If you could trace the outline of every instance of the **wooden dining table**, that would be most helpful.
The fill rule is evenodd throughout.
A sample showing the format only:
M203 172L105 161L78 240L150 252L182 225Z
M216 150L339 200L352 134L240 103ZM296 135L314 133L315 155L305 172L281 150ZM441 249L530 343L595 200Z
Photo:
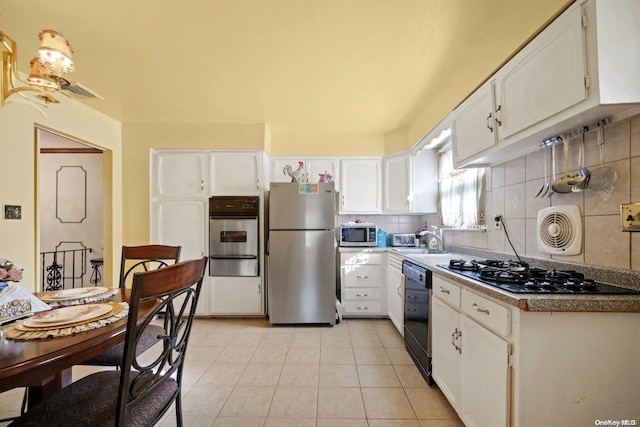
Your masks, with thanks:
M15 340L7 339L5 334L1 334L0 343L0 393L18 387L28 387L28 407L32 406L56 391L72 382L71 368L83 362L124 341L127 324L127 316L111 324L98 328L68 336L34 340ZM138 317L140 322L146 318L156 305L152 300L141 304ZM130 289L120 289L117 294L104 302L129 302L130 294Z

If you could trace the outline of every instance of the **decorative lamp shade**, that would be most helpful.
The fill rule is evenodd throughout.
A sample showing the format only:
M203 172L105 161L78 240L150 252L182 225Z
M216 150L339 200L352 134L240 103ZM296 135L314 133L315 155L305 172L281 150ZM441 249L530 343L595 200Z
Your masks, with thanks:
M42 63L38 57L34 57L30 63L32 69L30 74L27 80L31 85L39 86L44 88L48 88L56 90L60 90L60 86L55 78L50 78L50 69L46 65Z
M49 67L49 72L46 74L51 74L60 77L62 73L71 72L75 70L72 58L73 50L68 40L63 34L53 30L42 30L38 36L41 41L41 45L37 52L41 62Z

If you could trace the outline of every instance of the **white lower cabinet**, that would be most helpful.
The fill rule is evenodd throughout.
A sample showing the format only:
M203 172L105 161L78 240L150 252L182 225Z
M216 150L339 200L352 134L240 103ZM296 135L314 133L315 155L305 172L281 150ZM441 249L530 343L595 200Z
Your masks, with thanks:
M404 276L402 273L402 257L390 251L387 255L386 293L387 297L387 309L389 318L401 334L404 335Z
M383 253L367 251L345 252L340 254L341 264L341 293L343 309L343 315L348 317L355 316L378 316L386 314L386 309L383 284L383 268L382 261Z
M257 315L264 314L263 305L264 297L263 299L262 281L260 277L237 277L215 276L209 278L210 289L209 302L209 313L215 315Z
M433 377L467 427L501 427L510 425L509 410L510 406L509 363L509 341L474 320L476 313L487 318L481 318L484 324L498 325L502 329L501 322L510 321L509 316L504 317L504 312L496 308L510 310L485 298L467 291L434 274L433 278L434 298L432 304L432 349ZM469 308L464 302L470 302Z

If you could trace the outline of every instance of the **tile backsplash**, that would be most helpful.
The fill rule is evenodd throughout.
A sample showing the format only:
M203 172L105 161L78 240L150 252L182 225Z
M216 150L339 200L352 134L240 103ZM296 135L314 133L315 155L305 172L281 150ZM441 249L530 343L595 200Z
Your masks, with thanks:
M613 191L608 199L599 193L588 189L582 192L555 194L551 197L535 198L545 180L543 154L539 151L491 168L487 175L486 210L487 232L450 230L444 232L445 244L501 252L513 257L513 251L507 240L503 229L495 229L491 220L495 214L501 214L506 224L506 230L517 253L530 257L600 266L610 268L640 271L640 233L621 232L620 204L640 202L640 116L611 124L604 128L603 164L615 169L617 176ZM537 214L540 209L559 205L577 205L580 209L583 226L583 249L580 254L572 256L549 255L539 252L537 244ZM585 135L586 152L585 162L589 171L600 167L600 155L596 129L590 129ZM580 141L579 136L570 138L568 162L570 175L577 172ZM565 174L563 149L561 144L556 147L556 178ZM550 175L551 154L549 149L548 156L548 170Z

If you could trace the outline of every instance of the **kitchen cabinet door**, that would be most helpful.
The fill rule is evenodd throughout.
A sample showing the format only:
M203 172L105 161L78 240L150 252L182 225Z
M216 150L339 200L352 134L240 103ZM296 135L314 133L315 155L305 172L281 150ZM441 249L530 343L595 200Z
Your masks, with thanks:
M205 181L207 157L205 152L187 152L161 151L154 153L155 167L155 176L154 194L158 197L196 197L206 195Z
M302 162L306 165L306 160L301 158L283 157L275 157L271 159L270 182L291 182L291 177L284 172L284 167L289 166L294 170L298 168L298 162Z
M216 315L259 315L264 314L263 305L264 300L263 296L262 281L260 277L210 277L210 313Z
M432 299L432 374L433 378L454 408L460 413L461 407L461 355L458 350L461 345L458 334L460 330L459 321L459 313L436 297ZM477 391L482 392L484 388Z
M343 159L341 162L341 191L340 214L380 213L382 205L381 196L381 163L380 159Z
M390 319L399 332L404 336L404 276L402 273L402 258L389 252L387 266L387 305L388 315Z
M452 138L454 162L455 167L459 167L465 164L467 160L496 144L497 140L497 131L494 116L494 79L488 81L468 98L455 110L452 125Z
M257 152L212 152L210 157L211 177L211 191L212 195L259 195L261 187L261 154Z
M581 8L574 8L558 18L501 69L496 74L497 109L495 118L500 139L506 138L530 126L585 100L587 96L587 90L585 86L586 68L584 35Z
M411 156L408 154L385 157L383 161L385 187L384 194L384 211L389 213L394 212L406 213L411 211L412 183L412 171Z
M339 179L338 160L333 158L308 158L305 164L305 168L308 174L309 182L316 182L320 179L319 175L328 172L332 177L332 181L335 182L335 188L339 189Z
M505 427L509 425L510 394L508 356L509 344L499 337L466 316L461 316L462 362L462 413L461 417L466 425L472 427Z

